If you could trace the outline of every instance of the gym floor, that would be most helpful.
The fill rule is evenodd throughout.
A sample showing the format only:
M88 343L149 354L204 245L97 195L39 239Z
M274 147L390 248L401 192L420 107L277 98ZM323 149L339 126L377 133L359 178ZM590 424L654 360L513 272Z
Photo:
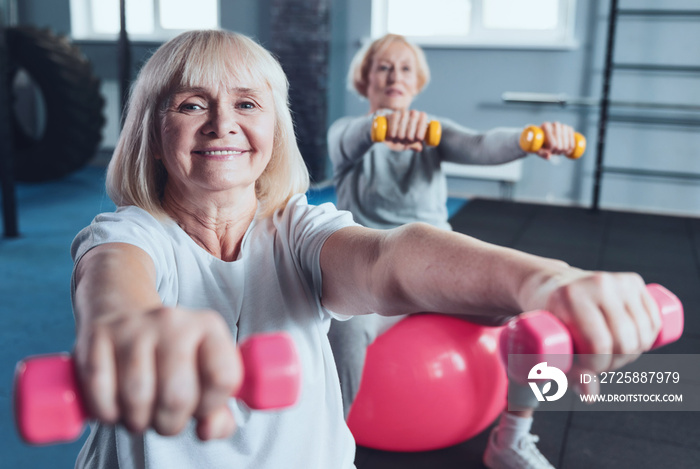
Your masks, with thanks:
M19 185L18 190L20 239L0 239L0 405L0 451L3 467L22 468L71 468L85 435L76 443L43 447L28 447L18 439L12 419L12 376L16 362L28 355L70 350L75 335L69 295L69 279L72 266L69 249L73 236L99 212L114 210L114 206L104 193L103 168L88 167L59 181L37 185ZM700 219L659 216L603 211L596 213L581 209L484 200L461 201L451 200L449 206L454 229L494 243L541 255L562 259L581 268L640 272L648 283L659 282L678 295L685 307L685 333L681 340L662 349L657 353L700 354L700 319L696 313L700 300ZM695 412L541 412L535 415L533 430L541 439L538 445L545 456L560 469L631 467L640 468L700 468L700 429ZM489 430L468 441L447 449L418 453L392 453L359 447L356 460L358 469L479 468ZM324 189L310 193L310 200L317 203L332 199L332 190Z

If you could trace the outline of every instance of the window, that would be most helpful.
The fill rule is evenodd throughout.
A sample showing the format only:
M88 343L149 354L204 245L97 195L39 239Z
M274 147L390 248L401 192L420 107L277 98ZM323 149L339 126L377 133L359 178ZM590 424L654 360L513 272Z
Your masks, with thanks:
M126 0L125 7L127 31L131 39L160 41L169 39L183 31L191 29L215 29L219 27L219 13L218 0L198 0L194 2L190 0ZM70 0L72 38L77 39L90 39L115 40L120 29L120 19L119 0Z
M573 33L575 8L575 0L431 0L427 3L423 0L372 0L372 37L379 37L387 33L403 34L422 46L475 47L527 47L570 48L575 46Z

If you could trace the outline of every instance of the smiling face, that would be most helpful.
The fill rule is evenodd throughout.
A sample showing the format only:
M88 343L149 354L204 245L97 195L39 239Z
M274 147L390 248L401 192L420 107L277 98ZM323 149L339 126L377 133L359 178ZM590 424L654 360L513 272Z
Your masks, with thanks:
M417 69L417 62L415 54L406 44L399 42L393 42L374 56L369 72L367 94L370 104L371 112L381 109L402 110L408 109L411 103L420 90Z
M223 86L206 86L179 90L171 98L161 120L160 132L162 153L156 157L162 160L168 175L165 191L180 198L186 197L191 200L206 200L215 194L240 194L240 191L255 193L255 182L260 177L271 158L274 143L275 117L274 104L271 91L244 80L231 79L227 88Z

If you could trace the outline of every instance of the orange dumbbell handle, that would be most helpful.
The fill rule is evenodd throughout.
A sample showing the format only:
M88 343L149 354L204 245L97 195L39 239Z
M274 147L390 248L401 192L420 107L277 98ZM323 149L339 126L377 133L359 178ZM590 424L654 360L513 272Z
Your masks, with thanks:
M376 116L373 121L371 135L372 142L383 142L386 138L388 123L385 116ZM424 140L427 145L431 146L435 146L439 145L441 139L442 131L440 121L433 120L429 122Z
M526 152L536 152L541 149L545 142L545 135L543 130L537 126L527 126L521 134L519 142L522 150ZM577 132L574 135L575 143L575 147L573 151L566 156L571 159L578 159L584 154L586 147L586 138L581 134Z

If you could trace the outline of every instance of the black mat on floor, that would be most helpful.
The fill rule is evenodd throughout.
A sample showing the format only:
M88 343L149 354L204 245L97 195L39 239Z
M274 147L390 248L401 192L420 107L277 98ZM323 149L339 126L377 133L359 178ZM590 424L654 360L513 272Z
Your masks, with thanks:
M580 268L615 271L634 271L640 273L647 283L661 283L679 296L685 308L685 330L682 339L657 353L700 354L700 318L697 313L700 307L700 219L608 211L593 212L587 209L487 200L472 200L450 219L454 230L497 244L544 256L558 258ZM541 438L538 446L546 457L559 469L608 468L700 468L700 414L693 412L541 412L536 414L532 432ZM480 468L489 429L476 437L459 445L436 451L416 453L394 453L359 447L356 462L358 469L387 469Z

